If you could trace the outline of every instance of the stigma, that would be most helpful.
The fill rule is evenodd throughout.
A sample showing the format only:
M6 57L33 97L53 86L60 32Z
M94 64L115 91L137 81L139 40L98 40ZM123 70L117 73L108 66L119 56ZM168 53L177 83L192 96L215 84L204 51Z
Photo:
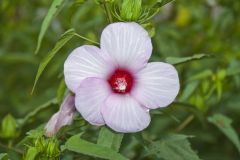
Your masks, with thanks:
M134 78L130 72L125 69L124 69L119 68L115 70L111 75L108 80L110 86L113 91L113 92L121 94L125 94L130 92L133 86L134 82Z

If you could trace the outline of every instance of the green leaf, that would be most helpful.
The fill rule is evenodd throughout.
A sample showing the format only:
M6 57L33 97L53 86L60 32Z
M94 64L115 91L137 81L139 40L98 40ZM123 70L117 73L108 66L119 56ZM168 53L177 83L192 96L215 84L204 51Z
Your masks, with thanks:
M166 62L171 64L176 65L192 61L196 60L200 60L201 59L210 57L210 55L202 54L197 54L195 55L194 55L190 57L168 57L166 58Z
M107 147L106 147L96 144L89 142L80 138L80 135L75 135L68 139L66 143L65 144L65 148L68 150L79 153L95 157L104 159L113 160L129 160L123 156L115 151Z
M194 75L190 77L187 81L191 81L203 79L209 77L213 75L213 72L211 70L207 69L208 70L201 71L201 72Z
M53 58L56 54L68 41L72 39L75 34L75 33L74 29L70 29L65 32L65 33L61 35L61 37L55 45L54 47L48 54L41 62L39 66L37 74L35 80L34 85L32 90L32 94L40 77L44 70L48 64Z
M33 147L29 147L26 154L24 158L24 160L35 160L37 155L38 155L38 151L37 148Z
M220 131L224 133L235 146L238 150L240 154L240 143L238 135L234 128L231 126L232 120L229 118L221 114L214 114L214 115L208 118L208 121L216 126Z
M0 160L9 160L7 153L0 153Z
M152 154L156 155L159 158L166 160L200 160L200 159L196 153L192 150L189 142L187 138L190 136L182 135L173 134L175 135L171 135L165 136L165 137L158 141L152 142L152 143L149 148L149 153Z
M46 16L45 17L42 23L40 31L38 38L37 46L35 52L36 55L38 53L41 46L42 41L45 34L53 18L58 14L62 7L62 6L66 0L54 0L51 5Z
M120 133L116 133L105 127L102 127L100 131L97 143L98 144L105 147L111 148L117 151L118 151L121 145L122 139L124 134Z
M184 89L183 92L180 97L179 100L181 102L187 101L187 100L193 93L196 89L198 87L199 83L198 81L194 81L189 83L188 84Z

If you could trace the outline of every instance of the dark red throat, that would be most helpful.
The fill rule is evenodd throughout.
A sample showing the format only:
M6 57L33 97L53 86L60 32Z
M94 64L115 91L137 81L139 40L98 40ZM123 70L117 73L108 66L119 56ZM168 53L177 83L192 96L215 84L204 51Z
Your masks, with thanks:
M109 83L112 89L115 93L124 94L129 93L131 90L133 86L134 80L134 79L131 73L128 71L127 70L118 68L118 69L115 70L108 80Z

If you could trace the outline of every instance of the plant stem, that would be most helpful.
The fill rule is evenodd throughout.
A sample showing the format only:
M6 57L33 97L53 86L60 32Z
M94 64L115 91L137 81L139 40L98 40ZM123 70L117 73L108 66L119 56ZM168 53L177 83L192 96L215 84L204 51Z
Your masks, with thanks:
M104 2L103 5L104 8L108 19L109 23L112 23L113 22L113 18L112 17L111 12L108 5L107 6L107 2Z
M90 42L97 45L100 45L100 43L99 43L87 38L76 33L75 34L76 36L80 38Z
M189 116L177 127L176 132L178 132L182 130L194 119L194 115L191 115Z
M8 148L12 148L13 141L11 140L9 140L8 143Z
M0 147L1 147L8 150L10 149L20 154L24 153L23 152L23 151L12 147L10 148L7 146L1 143L0 142Z

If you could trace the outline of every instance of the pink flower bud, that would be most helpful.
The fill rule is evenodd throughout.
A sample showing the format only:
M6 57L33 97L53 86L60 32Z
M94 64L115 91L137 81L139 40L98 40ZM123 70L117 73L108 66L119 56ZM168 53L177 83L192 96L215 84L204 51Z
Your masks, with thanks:
M63 102L60 107L59 111L53 115L46 125L45 128L45 135L48 137L50 137L54 135L58 132L60 128L66 125L70 125L71 124L73 120L73 116L75 111L75 100L74 102L75 96L69 94L69 95L66 96Z

